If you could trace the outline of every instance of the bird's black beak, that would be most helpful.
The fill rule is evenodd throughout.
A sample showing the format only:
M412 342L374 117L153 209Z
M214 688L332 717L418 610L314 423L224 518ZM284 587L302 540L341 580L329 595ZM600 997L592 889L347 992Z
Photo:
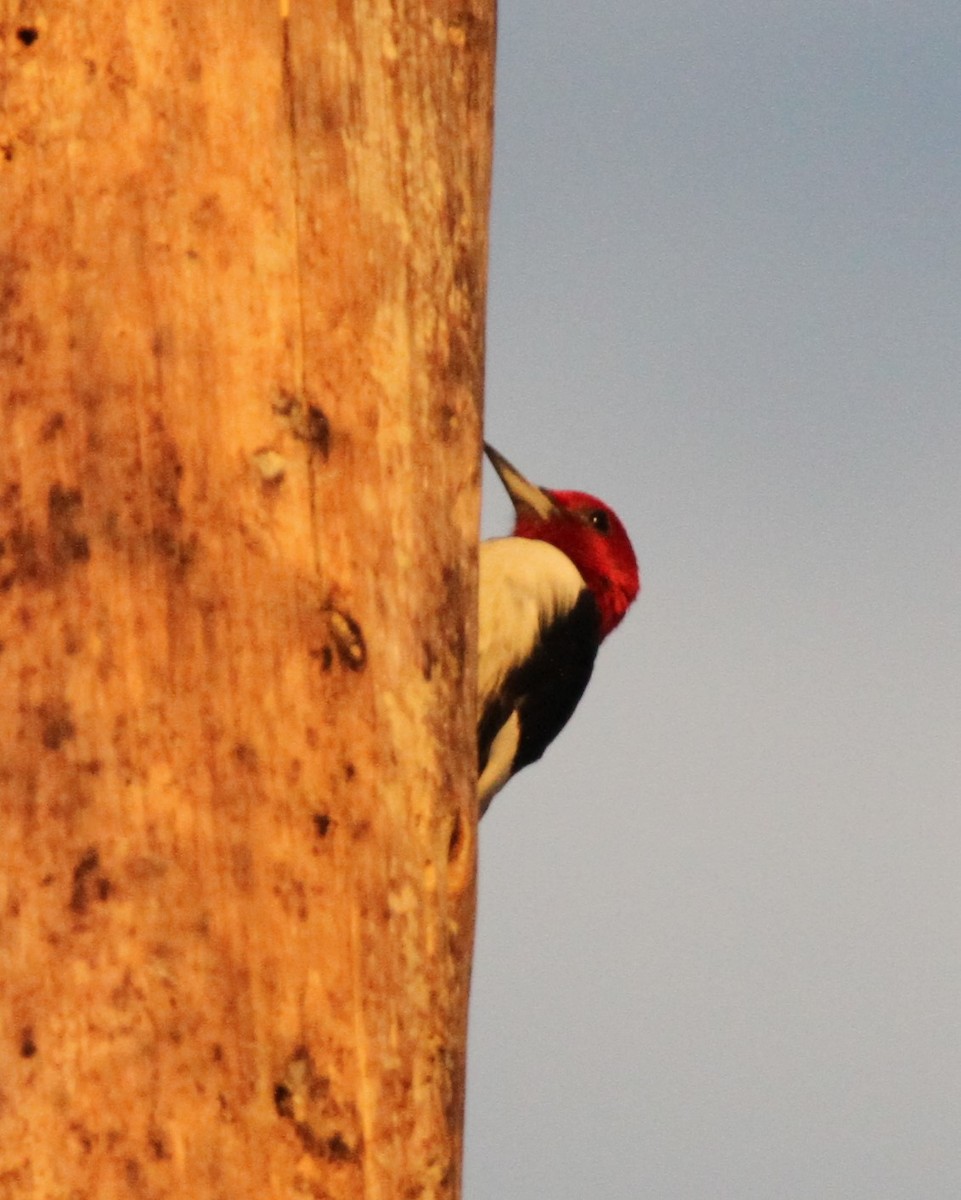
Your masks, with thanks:
M549 492L530 483L515 467L490 445L485 442L484 447L487 455L509 495L518 516L524 513L532 513L544 521L558 512L557 504Z

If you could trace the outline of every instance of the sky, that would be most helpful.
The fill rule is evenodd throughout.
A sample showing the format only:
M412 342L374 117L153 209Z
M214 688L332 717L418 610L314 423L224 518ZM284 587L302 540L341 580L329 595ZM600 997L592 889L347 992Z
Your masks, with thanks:
M563 736L497 798L482 826L477 939L472 992L465 1194L468 1200L956 1200L961 1194L961 9L956 0L757 2L504 0L500 6L486 413L488 439L538 484L599 493L625 520L641 561L643 595L601 652L589 691ZM485 534L508 532L511 510L491 471L485 472Z

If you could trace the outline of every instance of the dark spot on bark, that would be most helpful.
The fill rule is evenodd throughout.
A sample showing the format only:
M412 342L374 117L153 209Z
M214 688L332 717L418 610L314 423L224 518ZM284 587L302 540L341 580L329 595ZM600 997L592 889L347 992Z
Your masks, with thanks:
M355 1152L344 1140L341 1134L338 1132L329 1137L326 1141L327 1154L324 1156L330 1158L335 1161L351 1161L355 1156Z
M44 725L42 739L44 747L51 750L59 750L63 743L75 737L75 728L72 722L67 718L54 718Z
M163 1133L160 1129L155 1128L150 1130L148 1137L148 1143L153 1157L157 1160L166 1160L171 1158L172 1156Z
M64 429L66 423L65 418L63 413L58 411L47 418L41 428L40 434L42 442L49 442L58 433Z
M127 1185L132 1191L141 1192L143 1183L143 1173L139 1161L133 1158L127 1158L124 1163L124 1172Z
M277 882L272 889L272 893L280 903L285 913L295 917L301 921L305 921L308 916L308 907L306 901L306 890L302 881L286 875Z
M47 750L58 751L64 743L72 739L76 733L76 728L71 718L69 706L64 701L49 701L39 706L38 713L41 724L41 742Z
M289 1119L293 1117L292 1094L291 1090L284 1084L278 1084L274 1090L274 1101L275 1107L279 1115Z
M459 850L463 841L462 816L459 810L455 815L454 821L449 840L448 849L448 862L451 863L457 858Z
M152 490L157 503L157 530L172 531L182 520L183 514L179 498L179 493L184 470L175 441L168 435L161 413L152 413L150 427L156 444L156 465L151 474ZM165 348L162 335L158 333L154 347L154 354L162 354Z
M356 768L353 762L347 762L344 767L344 776L347 781L350 781L354 779L356 775Z
M5 161L12 161L14 157L14 146L10 143L3 143L0 147Z
M235 745L233 751L233 756L236 762L241 766L250 770L255 770L258 766L259 762L257 752L254 747L247 743L240 742Z
M102 762L98 759L93 759L77 764L77 770L95 777L101 773L102 767Z
M25 26L17 30L17 38L24 46L28 47L34 44L37 40L39 36L39 32L35 27Z
M21 1031L20 1050L20 1055L25 1058L30 1058L36 1055L37 1051L37 1047L32 1028L26 1027Z
M333 664L333 649L328 645L315 648L310 651L311 658L319 661L323 672L328 672L331 668Z
M319 452L324 459L328 458L330 446L330 426L327 418L321 409L315 404L308 404L305 411L301 430L295 430L295 435L309 443L311 447Z
M0 254L0 316L5 316L13 312L20 303L22 295L22 287L18 277L29 269L26 260L14 254ZM12 392L8 395L7 402L12 408L17 401L22 402L25 397L20 392ZM19 492L19 485L10 485L16 487Z
M100 857L96 847L90 847L80 858L74 868L70 901L69 905L71 910L80 916L86 913L94 899L105 901L113 891L110 880L100 874Z
M48 511L51 519L68 518L72 516L76 510L82 507L82 496L78 489L65 489L58 483L54 483L50 488L48 494Z
M325 1139L317 1137L309 1127L300 1126L297 1131L307 1151L316 1157L332 1161L353 1162L359 1159L359 1153L347 1144L340 1133L336 1133Z
M473 255L465 250L460 254L455 262L453 278L455 286L465 292L472 301L478 293L478 278Z
M467 652L467 643L466 630L463 618L469 599L466 593L467 581L465 575L456 568L446 567L442 574L443 594L442 624L445 644L444 653L449 654L454 661L461 663L465 660Z
M320 813L313 813L313 820L316 832L318 837L322 838L326 837L331 825L331 819L328 814Z
M63 568L73 562L84 562L90 559L89 543L85 534L75 528L75 524L82 510L83 504L82 495L78 489L65 489L58 482L50 486L48 494L48 512L51 542L51 556L55 568Z
M331 431L328 419L318 404L308 398L302 398L285 389L281 389L278 401L273 406L275 412L286 418L295 437L306 443L325 460L330 456Z
M77 1139L83 1152L86 1154L90 1154L94 1146L94 1137L88 1129L79 1122L75 1121L68 1126L70 1133L74 1135Z
M152 543L157 553L169 562L177 573L182 575L190 568L197 556L199 541L195 533L186 539L181 539L168 528L156 527L152 532Z
M360 1155L360 1137L356 1146L351 1145L350 1136L344 1130L345 1123L351 1125L352 1108L338 1104L332 1093L330 1078L318 1073L309 1051L301 1046L296 1049L287 1064L283 1078L274 1088L274 1105L279 1116L290 1122L305 1151L313 1157L334 1162L357 1161Z
M447 376L453 382L469 386L474 382L476 358L476 348L469 335L456 328L451 330L447 360ZM448 442L458 430L457 409L449 404L443 404L439 412L439 423L442 439Z
M211 1060L216 1063L222 1062L224 1058L224 1051L222 1045L219 1043L214 1043L211 1049Z
M448 235L452 240L457 231L457 227L464 210L464 202L460 195L451 189L446 197L444 208L445 226Z
M434 649L427 640L422 642L422 672L424 680L429 682L432 678L437 659Z
M274 412L281 416L290 417L299 403L296 394L285 388L279 388L278 399L271 405Z
M305 1151L313 1157L330 1161L357 1161L359 1154L348 1145L339 1131L327 1137L319 1136L308 1122L294 1122L294 1129Z

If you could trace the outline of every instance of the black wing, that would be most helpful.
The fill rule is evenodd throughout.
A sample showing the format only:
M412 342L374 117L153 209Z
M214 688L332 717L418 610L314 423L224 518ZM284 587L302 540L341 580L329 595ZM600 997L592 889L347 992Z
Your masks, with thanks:
M600 616L593 594L585 588L572 608L542 627L534 651L529 658L512 670L495 696L491 697L481 714L478 731L479 774L486 767L494 737L515 710L519 711L520 737L513 765L513 773L539 759L572 715L589 682L599 642Z

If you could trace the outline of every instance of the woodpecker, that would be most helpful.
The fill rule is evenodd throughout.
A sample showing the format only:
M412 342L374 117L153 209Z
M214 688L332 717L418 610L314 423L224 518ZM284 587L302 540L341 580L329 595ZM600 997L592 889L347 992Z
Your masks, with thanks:
M571 717L588 683L600 643L618 625L640 590L638 564L628 536L618 516L599 499L578 491L551 491L532 484L486 442L485 451L512 500L516 519L512 536L482 542L479 559L478 804L482 816L496 794L517 771L538 759Z

